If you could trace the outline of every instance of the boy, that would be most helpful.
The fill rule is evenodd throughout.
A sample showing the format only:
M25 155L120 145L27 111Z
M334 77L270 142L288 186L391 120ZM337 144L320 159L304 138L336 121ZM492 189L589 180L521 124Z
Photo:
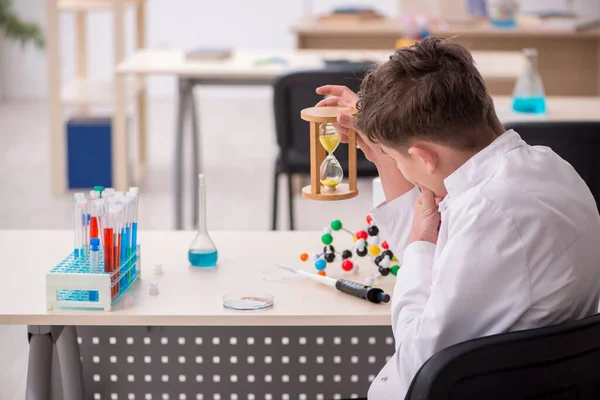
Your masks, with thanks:
M351 127L358 131L358 143L368 159L377 165L387 201L373 211L373 218L395 253L402 261L392 299L392 324L397 350L370 386L369 399L403 399L412 379L423 363L440 350L457 343L483 336L556 324L592 315L597 312L600 292L600 219L595 202L588 188L571 166L548 148L528 145L513 130L505 132L495 113L493 103L468 51L459 45L430 37L411 47L399 50L385 63L366 75L358 96L345 87L327 86L317 89L317 93L332 95L318 104L357 107L356 117L340 114L338 128L343 135Z

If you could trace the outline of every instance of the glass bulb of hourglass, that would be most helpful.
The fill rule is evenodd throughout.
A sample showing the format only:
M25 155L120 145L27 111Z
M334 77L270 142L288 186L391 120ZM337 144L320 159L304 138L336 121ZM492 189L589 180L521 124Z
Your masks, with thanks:
M330 123L322 123L319 128L319 139L323 148L327 151L328 155L320 166L320 181L326 188L333 189L343 180L343 170L337 159L333 156L333 152L337 149L341 140L341 136Z
M331 155L327 156L321 165L320 170L320 179L321 183L327 188L334 189L343 179L343 170L339 162L334 156L330 154Z

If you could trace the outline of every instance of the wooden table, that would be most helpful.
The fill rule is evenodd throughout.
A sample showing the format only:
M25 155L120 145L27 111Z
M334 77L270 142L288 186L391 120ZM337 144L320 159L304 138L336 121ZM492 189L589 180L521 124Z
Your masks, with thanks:
M320 69L325 67L325 60L345 59L351 61L361 61L365 60L386 61L392 50L257 50L234 50L231 59L219 61L187 61L182 50L150 50L138 51L118 65L117 73L120 78L150 75L174 75L178 77L178 101L175 153L174 159L175 165L175 230L184 228L182 212L183 125L188 116L192 123L193 167L192 198L193 222L197 221L197 176L201 169L201 157L198 149L200 140L199 125L193 93L193 88L198 85L271 85L278 76L298 70ZM508 82L512 86L523 65L523 57L519 52L473 52L474 60L484 78L489 82ZM127 162L113 154L113 169L118 177L116 188L128 187ZM125 114L123 110L117 110L113 121L115 140L122 146L126 146L125 133ZM257 63L260 61L275 58L285 59L286 63ZM126 96L126 90L116 90L120 97ZM117 79L118 84L125 85L126 79ZM138 143L146 143L145 138L139 138ZM125 100L121 98L116 104L124 104Z
M546 28L521 27L514 29L496 29L484 23L463 26L451 25L434 26L430 31L433 36L448 38L465 45L472 51L520 51L524 48L537 48L539 52L539 66L547 94L577 96L600 95L600 29L576 32ZM320 22L313 16L300 21L294 28L298 49L349 48L382 49L393 48L397 40L406 33L401 21L397 19L386 19L356 22ZM489 88L494 95L511 94L513 86L509 83L495 82Z
M299 331L330 326L378 326L384 329L390 324L390 305L376 305L309 281L290 283L274 283L263 280L264 271L282 263L313 270L312 266L299 261L299 253L320 251L320 232L214 232L212 236L219 251L218 267L210 271L189 267L187 260L187 250L196 233L191 231L168 232L140 232L142 277L114 306L112 312L92 311L47 310L45 299L45 274L71 250L73 239L72 231L24 231L0 231L0 252L4 258L0 266L0 272L4 278L3 289L0 293L0 324L28 325L30 348L28 379L28 399L49 394L53 346L58 352L65 399L83 399L82 375L79 350L74 326L201 326L236 327L242 336L241 327L293 327ZM257 291L269 292L274 296L274 308L259 312L236 312L223 308L222 296L230 292L251 293ZM361 275L347 274L352 280L361 281L377 268L365 259L361 264ZM376 285L391 294L396 277L390 276L379 279ZM335 246L351 245L351 238L337 234ZM151 297L148 290L150 282L158 282L159 294ZM163 276L154 275L152 265L162 263ZM331 264L328 268L331 274L337 270ZM342 273L338 264L337 273Z

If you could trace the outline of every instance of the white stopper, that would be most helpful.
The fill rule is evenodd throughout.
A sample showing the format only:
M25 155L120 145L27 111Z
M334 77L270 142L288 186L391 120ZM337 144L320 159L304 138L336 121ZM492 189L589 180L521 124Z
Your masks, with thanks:
M368 286L372 286L374 282L374 278L372 277L367 277L365 280L365 285Z
M132 192L136 194L139 192L139 188L137 187L130 187L129 190L129 192Z
M135 300L133 296L131 295L124 295L124 308L130 308L134 306L135 302Z
M150 295L155 296L159 294L158 283L156 282L152 282L151 284L150 282L149 293Z
M380 243L380 237L378 236L374 236L369 239L369 244L375 245L379 245Z
M164 274L163 273L162 264L158 263L156 264L154 264L153 269L154 275L160 276Z

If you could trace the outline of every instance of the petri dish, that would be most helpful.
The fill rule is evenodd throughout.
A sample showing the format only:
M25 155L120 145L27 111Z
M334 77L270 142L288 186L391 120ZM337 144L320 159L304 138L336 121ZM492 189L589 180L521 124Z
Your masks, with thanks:
M228 293L223 296L223 306L228 309L239 311L255 311L268 309L273 306L273 295L263 292L259 292L257 293Z

